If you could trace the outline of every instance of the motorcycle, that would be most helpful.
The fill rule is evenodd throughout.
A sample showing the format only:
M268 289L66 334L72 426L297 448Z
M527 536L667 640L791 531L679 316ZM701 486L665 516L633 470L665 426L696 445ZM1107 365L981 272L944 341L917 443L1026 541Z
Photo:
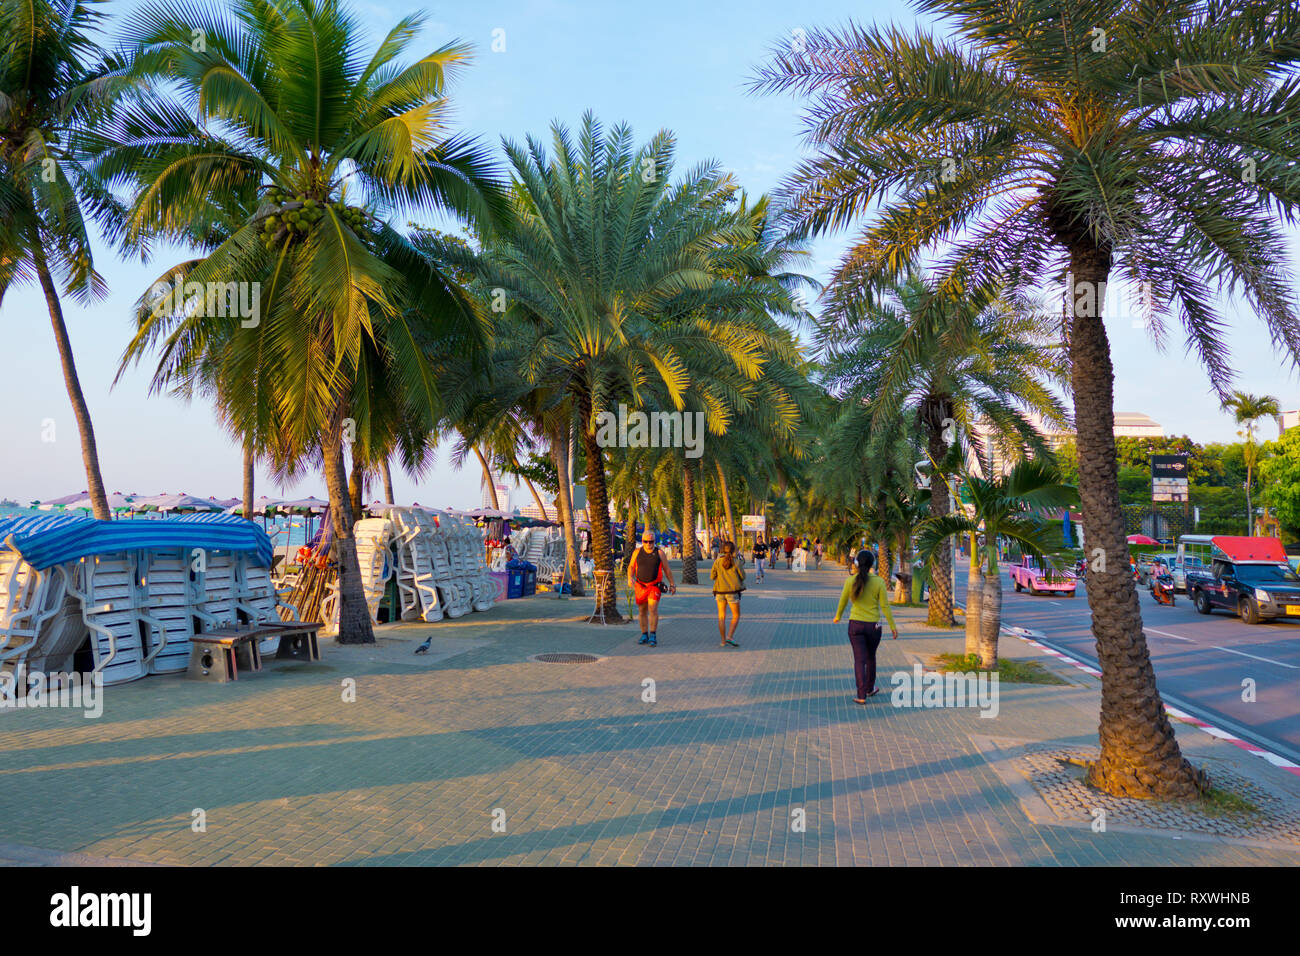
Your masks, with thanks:
M1174 577L1167 570L1163 570L1159 573L1153 573L1151 580L1152 584L1151 593L1156 603L1162 606L1172 606L1176 605Z

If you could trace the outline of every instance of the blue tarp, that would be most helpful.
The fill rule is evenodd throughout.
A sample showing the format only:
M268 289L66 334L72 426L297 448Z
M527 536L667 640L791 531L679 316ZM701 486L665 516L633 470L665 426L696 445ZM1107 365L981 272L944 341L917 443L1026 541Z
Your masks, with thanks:
M132 519L100 521L90 517L61 514L0 518L0 544L13 535L14 544L25 560L38 570L90 556L139 549L193 548L246 552L254 556L259 566L270 566L273 551L269 537L261 528L237 516L220 514L198 514L159 519Z

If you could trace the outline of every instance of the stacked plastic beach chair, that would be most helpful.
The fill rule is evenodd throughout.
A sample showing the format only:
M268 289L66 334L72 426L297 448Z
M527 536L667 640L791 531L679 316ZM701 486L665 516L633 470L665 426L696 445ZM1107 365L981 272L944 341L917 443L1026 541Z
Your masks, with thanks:
M152 675L184 671L189 663L192 636L227 625L278 623L281 605L270 583L271 544L265 532L236 515L204 514L154 520L97 521L87 517L63 515L0 519L0 668L67 672L75 669L101 675L106 686Z

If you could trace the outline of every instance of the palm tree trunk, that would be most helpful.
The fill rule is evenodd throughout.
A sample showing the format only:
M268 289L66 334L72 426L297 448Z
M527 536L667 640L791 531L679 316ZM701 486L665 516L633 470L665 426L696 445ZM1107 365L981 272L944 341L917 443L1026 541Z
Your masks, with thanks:
M365 482L364 466L354 446L352 452L351 469L348 488L351 507L354 522L362 516L364 504Z
M539 509L542 520L550 521L547 510L539 494L530 479L525 476L521 476Z
M985 583L976 535L971 534L970 539L971 558L968 574L965 611L965 645L964 652L967 657L979 654L981 626L981 613Z
M1110 254L1084 238L1075 240L1070 250L1073 283L1071 331L1069 343L1077 439L1082 512L1089 550L1102 549L1107 571L1089 573L1087 593L1102 676L1102 698L1099 733L1102 754L1089 770L1089 782L1111 795L1167 800L1193 798L1206 781L1183 757L1159 694L1143 630L1137 592L1128 567L1124 517L1120 504L1113 422L1113 369L1105 327L1100 315L1081 315L1079 289L1101 289L1110 272Z
M625 529L623 546L619 566L619 573L625 575L633 554L637 546L636 540L637 506L635 498L628 501L624 517Z
M695 488L694 473L689 461L684 460L683 478L682 546L683 558L682 582L688 584L698 584L698 571L695 530Z
M1253 509L1251 491L1252 463L1247 460L1248 472L1246 486L1247 508L1247 523L1246 536L1253 536Z
M583 596L585 592L582 579L575 518L572 502L569 463L570 444L567 437L556 435L551 442L551 455L556 466L558 488L556 506L565 539L565 551L572 596Z
M623 618L617 607L618 582L614 579L613 557L610 538L609 513L603 450L598 444L592 418L592 400L588 393L580 393L579 400L581 439L586 460L588 512L593 560L597 571L609 571L610 584L600 599L605 621L611 623L622 623ZM599 618L594 613L591 622Z
M35 268L47 303L66 387L80 435L83 461L87 476L87 490L95 519L110 520L112 516L108 506L106 493L99 465L96 441L90 415L80 383L57 289L53 281L39 236L33 234L32 251Z
M1001 576L996 568L991 568L989 573L983 575L983 591L979 620L980 632L978 650L982 668L996 672L998 665L998 640L1000 628L1000 615L1002 600Z
M714 460L719 480L720 491L722 498L728 539L733 542L737 540L728 487L723 469L719 460Z
M255 489L255 457L251 445L251 439L246 437L243 452L243 493L244 517L250 522L254 520L253 512Z
M953 557L950 539L946 539L935 552L930 567L930 595L928 605L927 623L932 626L949 627L953 625L952 578ZM941 420L949 416L941 408L926 416L925 425L927 432L927 451L932 461L938 463L945 457L947 449L942 436ZM951 510L947 486L936 470L931 481L930 514L938 516L947 515Z
M490 502L493 509L500 510L499 500L496 491L494 479L489 464L477 446L471 446L474 453L480 462L484 475L484 480L489 491Z
M381 471L385 500L389 504L394 504L395 500L392 483L392 477L389 459L386 455L382 460Z
M341 424L344 414L344 407L341 401L332 418L331 426L323 441L324 475L329 495L334 534L334 552L338 565L339 611L339 644L366 644L375 642L371 619L363 588L353 529L354 521L342 451Z

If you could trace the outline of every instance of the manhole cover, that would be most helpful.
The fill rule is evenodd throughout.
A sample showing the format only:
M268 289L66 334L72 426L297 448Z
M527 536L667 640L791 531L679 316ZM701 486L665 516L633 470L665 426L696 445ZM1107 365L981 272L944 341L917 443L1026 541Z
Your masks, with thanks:
M569 664L576 664L597 662L600 658L592 654L580 653L544 653L535 655L531 659L538 662Z

